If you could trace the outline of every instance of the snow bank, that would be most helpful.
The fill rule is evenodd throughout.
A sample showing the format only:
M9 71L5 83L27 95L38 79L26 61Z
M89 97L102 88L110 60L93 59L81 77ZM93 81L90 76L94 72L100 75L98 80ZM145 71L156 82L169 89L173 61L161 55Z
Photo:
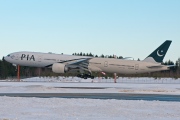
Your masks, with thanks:
M64 77L58 76L60 77L35 77L31 78L23 79L20 81L37 82L92 82L109 83L113 83L114 81L114 79L110 78L105 79L104 77L97 78L96 76L96 78L92 80L93 79L83 79L76 77ZM180 77L179 79L169 78L160 78L154 79L156 78L140 77L118 77L116 81L119 83L142 83L146 84L144 83L150 84L148 83L154 84L152 83L157 84L157 83L162 84L166 84L164 83L171 84L169 83L174 84L175 84L179 83L180 85Z

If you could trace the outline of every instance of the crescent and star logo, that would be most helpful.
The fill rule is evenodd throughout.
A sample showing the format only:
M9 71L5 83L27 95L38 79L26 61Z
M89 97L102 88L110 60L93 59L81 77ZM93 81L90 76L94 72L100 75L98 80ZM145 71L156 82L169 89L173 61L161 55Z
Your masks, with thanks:
M159 51L161 52L160 54L158 49L157 54L160 58L161 57L165 55L161 53L163 53L163 50Z

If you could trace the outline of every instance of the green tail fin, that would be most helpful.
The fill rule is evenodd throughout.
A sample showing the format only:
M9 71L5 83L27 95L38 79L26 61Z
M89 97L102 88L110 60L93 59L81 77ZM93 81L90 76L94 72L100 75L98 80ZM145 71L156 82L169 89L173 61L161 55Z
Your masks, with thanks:
M162 63L165 56L167 52L172 41L171 40L167 40L154 51L145 59L145 61L149 61L146 59L151 58L152 58L156 61L154 62Z

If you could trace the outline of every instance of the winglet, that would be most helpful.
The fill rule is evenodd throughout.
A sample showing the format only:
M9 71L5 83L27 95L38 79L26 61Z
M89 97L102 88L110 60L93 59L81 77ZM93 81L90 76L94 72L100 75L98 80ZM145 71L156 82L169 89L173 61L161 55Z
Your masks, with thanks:
M146 58L145 59L144 61L151 62L153 62L162 63L165 56L167 52L172 41L171 40L167 40L154 51Z

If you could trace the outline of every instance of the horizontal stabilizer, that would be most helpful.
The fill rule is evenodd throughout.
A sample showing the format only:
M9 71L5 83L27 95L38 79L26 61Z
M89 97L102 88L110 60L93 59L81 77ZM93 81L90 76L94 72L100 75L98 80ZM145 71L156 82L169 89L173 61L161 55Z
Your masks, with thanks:
M176 67L176 65L166 65L170 68L171 67Z

